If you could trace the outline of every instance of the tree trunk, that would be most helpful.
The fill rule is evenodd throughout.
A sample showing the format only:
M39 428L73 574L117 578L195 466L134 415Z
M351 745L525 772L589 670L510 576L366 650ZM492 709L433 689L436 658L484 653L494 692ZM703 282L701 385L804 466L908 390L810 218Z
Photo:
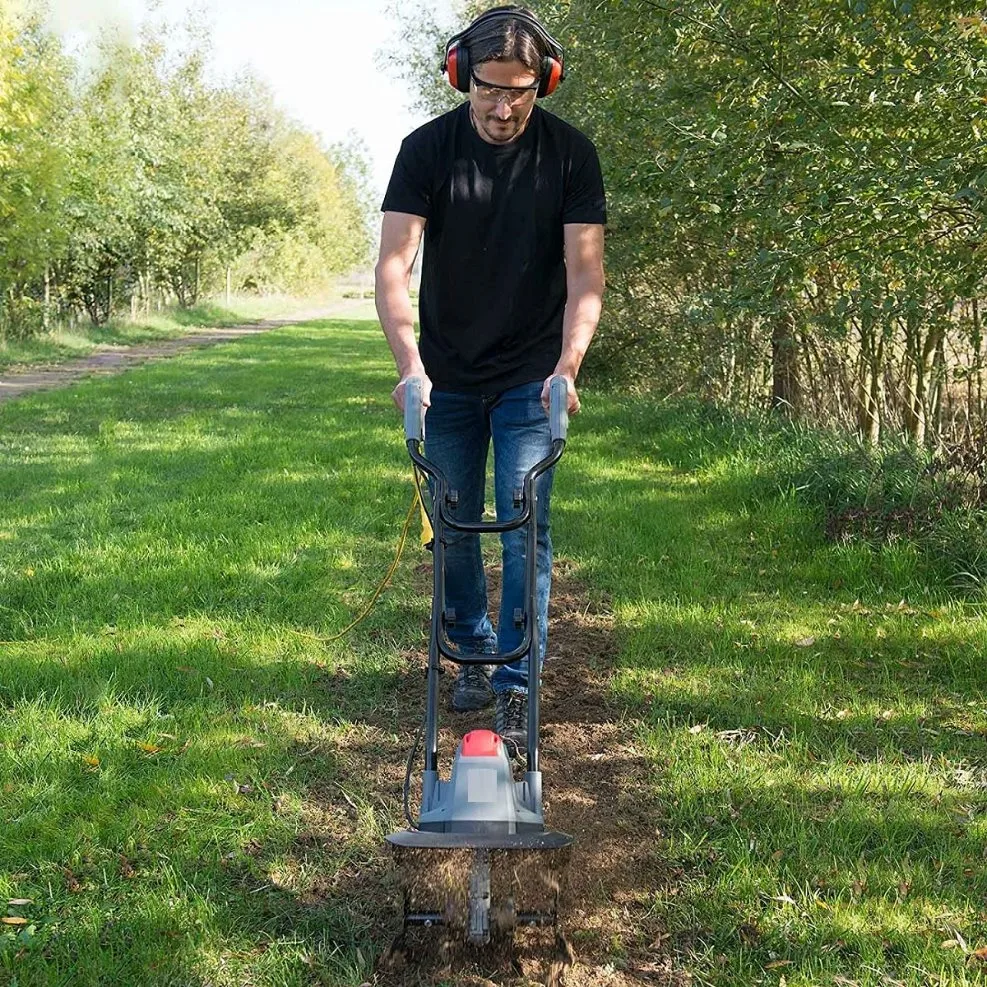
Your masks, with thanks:
M983 364L982 349L983 343L979 304L979 299L975 297L971 300L972 334L973 360L971 378L975 373L976 405L978 419L984 415L983 400Z
M798 365L794 314L786 309L775 316L772 327L772 386L771 409L789 417L795 417L799 407Z
M226 288L225 303L227 308L229 308L231 304L232 271L231 265L227 265L226 272Z
M875 333L875 320L866 314L862 314L858 325L859 341L859 358L856 379L857 422L860 433L867 443L875 444L880 436L880 420L881 370Z
M50 267L46 263L44 275L44 295L43 318L43 330L47 333L50 329L50 307L51 301L50 278Z
M921 325L919 316L913 313L905 319L905 347L906 355L904 363L903 379L907 392L904 396L904 423L910 442L917 447L924 445L926 432L926 393L926 359L921 341Z

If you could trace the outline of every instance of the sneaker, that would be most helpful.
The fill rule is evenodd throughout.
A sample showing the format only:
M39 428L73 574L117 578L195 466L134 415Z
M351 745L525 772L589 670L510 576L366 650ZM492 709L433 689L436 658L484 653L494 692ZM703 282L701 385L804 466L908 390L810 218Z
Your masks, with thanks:
M527 750L528 704L526 692L512 689L496 695L495 730L501 737L509 751L516 757L522 756Z
M482 709L490 705L494 699L494 693L490 681L490 666L471 664L460 665L452 697L452 708L458 712L463 712Z

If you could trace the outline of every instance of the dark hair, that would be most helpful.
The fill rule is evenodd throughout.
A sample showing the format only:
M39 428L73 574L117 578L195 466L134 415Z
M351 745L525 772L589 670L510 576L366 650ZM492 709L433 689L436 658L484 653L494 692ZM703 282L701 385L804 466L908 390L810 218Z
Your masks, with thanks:
M543 59L547 53L542 42L526 23L519 18L499 17L479 26L475 33L471 32L467 39L471 64L475 66L488 61L518 61L540 78L542 73ZM534 18L534 14L525 8L511 5L491 8L487 13L502 10L522 13Z

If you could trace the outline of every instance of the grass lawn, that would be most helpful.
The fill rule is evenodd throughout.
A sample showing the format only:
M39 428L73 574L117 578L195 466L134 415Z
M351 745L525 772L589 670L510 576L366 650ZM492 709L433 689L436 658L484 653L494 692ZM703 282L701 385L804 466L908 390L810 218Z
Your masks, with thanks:
M421 647L427 603L413 588L413 554L369 618L344 641L320 641L345 625L388 567L411 496L398 414L391 409L392 363L375 324L335 321L288 328L0 406L0 891L9 903L0 932L0 984L337 985L367 983L390 931L374 896L386 870L382 834L401 824L401 806L375 783L411 743L397 725L408 651ZM616 707L648 753L662 810L653 820L653 846L673 877L641 905L664 918L668 936L652 947L700 985L960 985L986 982L977 950L987 946L987 710L983 608L930 584L907 544L878 552L823 543L817 520L789 496L765 496L759 450L739 447L724 430L697 428L693 410L588 392L555 487L556 550L616 612L620 651L611 686ZM615 972L641 947L631 921L606 946Z

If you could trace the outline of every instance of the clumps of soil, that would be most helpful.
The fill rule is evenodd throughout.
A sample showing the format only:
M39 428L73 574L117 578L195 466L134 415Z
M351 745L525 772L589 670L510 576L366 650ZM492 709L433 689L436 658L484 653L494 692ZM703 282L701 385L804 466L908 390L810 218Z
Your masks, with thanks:
M465 927L468 915L468 889L475 851L463 848L432 850L393 847L392 852L396 877L409 912L442 914L446 922L460 928ZM493 925L498 926L498 911L503 909L505 922L508 918L507 903L512 903L517 913L555 914L568 869L570 849L564 848L544 851L493 849L488 851Z
M575 837L561 895L560 938L552 928L516 930L513 941L475 950L441 929L411 930L401 937L402 878L407 868L396 869L384 845L363 861L352 887L335 881L331 893L336 902L352 899L354 911L380 932L380 957L373 987L529 987L546 984L574 987L629 987L633 985L684 985L690 981L669 952L667 933L654 897L673 891L677 875L663 860L659 829L663 815L652 776L657 767L636 744L633 722L611 701L609 684L617 651L612 616L604 604L596 604L563 563L555 566L549 634L549 656L543 676L542 767L547 825ZM402 795L405 761L424 707L426 654L409 655L409 672L394 682L395 702L365 717L363 733L338 753L340 761L370 779L379 800L389 807L391 828L403 828ZM492 710L456 715L448 707L456 669L451 665L443 682L440 764L447 773L460 738L471 729L492 726ZM447 886L463 890L468 882L469 864L464 858L446 870ZM488 578L491 601L499 596L499 574L490 570ZM338 813L338 793L328 790L327 819ZM417 881L422 895L435 886L434 877ZM428 573L422 571L420 591L430 593ZM411 790L412 812L420 802L420 789Z

